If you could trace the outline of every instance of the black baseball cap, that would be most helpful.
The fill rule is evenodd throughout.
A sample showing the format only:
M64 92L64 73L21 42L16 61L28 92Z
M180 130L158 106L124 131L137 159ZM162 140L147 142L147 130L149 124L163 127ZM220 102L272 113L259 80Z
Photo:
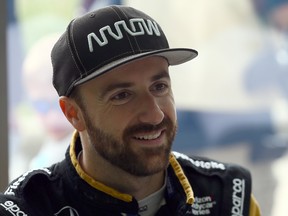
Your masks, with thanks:
M198 55L197 51L187 48L170 48L165 35L158 23L148 15L134 8L125 6L114 5L93 11L88 13L71 21L66 30L53 47L51 54L53 69L53 84L59 95L60 96L69 96L75 86L79 85L109 71L114 68L131 61L149 56L160 56L166 58L170 66L183 63L192 59Z

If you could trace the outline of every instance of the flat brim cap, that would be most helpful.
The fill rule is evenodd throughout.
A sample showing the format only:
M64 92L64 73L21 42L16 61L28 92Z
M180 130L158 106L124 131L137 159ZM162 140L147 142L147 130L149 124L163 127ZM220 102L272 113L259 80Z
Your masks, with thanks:
M55 88L60 96L69 96L75 86L90 80L116 67L134 60L154 55L163 57L168 60L169 65L175 65L183 63L192 59L198 55L196 50L185 48L170 48L165 35L161 28L154 19L142 12L131 7L121 6L110 6L86 14L71 21L64 33L56 43L53 48L51 54L53 69L53 84Z

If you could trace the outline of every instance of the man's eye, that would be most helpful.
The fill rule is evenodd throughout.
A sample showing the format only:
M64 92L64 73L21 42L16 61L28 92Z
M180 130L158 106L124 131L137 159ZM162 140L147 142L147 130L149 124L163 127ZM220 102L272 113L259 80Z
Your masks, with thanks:
M156 90L162 90L167 88L167 85L162 83L161 84L157 84L156 86Z
M155 85L154 86L152 90L153 91L158 94L160 93L164 93L168 92L169 88L169 86L167 84L163 83L159 83Z
M113 96L112 99L114 101L124 100L128 98L131 94L127 92L122 92L120 93L119 93Z

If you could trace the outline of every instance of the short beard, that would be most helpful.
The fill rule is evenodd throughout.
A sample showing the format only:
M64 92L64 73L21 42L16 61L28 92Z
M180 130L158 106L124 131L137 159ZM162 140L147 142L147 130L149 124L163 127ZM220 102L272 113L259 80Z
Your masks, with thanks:
M117 139L110 134L105 132L99 128L94 125L90 119L85 111L83 109L83 116L86 123L90 143L98 153L102 157L111 164L135 176L147 176L155 174L162 171L166 169L169 163L169 157L171 150L172 145L176 132L177 126L166 116L160 124L156 125L144 124L140 124L124 129L122 140ZM132 136L138 132L148 132L157 130L165 128L166 139L166 143L156 148L152 148L142 149L136 152L132 147L133 147L129 140Z

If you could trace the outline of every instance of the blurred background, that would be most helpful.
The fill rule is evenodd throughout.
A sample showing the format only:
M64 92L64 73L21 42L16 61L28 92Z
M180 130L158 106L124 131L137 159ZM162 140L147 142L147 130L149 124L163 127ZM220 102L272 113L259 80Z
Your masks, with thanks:
M175 150L191 155L200 155L227 162L237 163L251 170L253 181L253 193L258 201L264 216L287 216L288 208L286 195L288 191L288 30L288 0L156 0L40 0L7 0L6 52L7 66L9 163L8 176L9 181L28 170L49 165L64 158L64 154L69 142L73 129L64 118L57 104L57 95L51 83L52 71L50 60L50 50L56 40L65 29L71 19L88 11L110 4L118 4L129 5L142 10L157 20L165 32L171 47L187 47L197 49L200 55L191 62L170 68L173 88L177 106L179 128L174 146ZM1 182L5 179L2 172Z

